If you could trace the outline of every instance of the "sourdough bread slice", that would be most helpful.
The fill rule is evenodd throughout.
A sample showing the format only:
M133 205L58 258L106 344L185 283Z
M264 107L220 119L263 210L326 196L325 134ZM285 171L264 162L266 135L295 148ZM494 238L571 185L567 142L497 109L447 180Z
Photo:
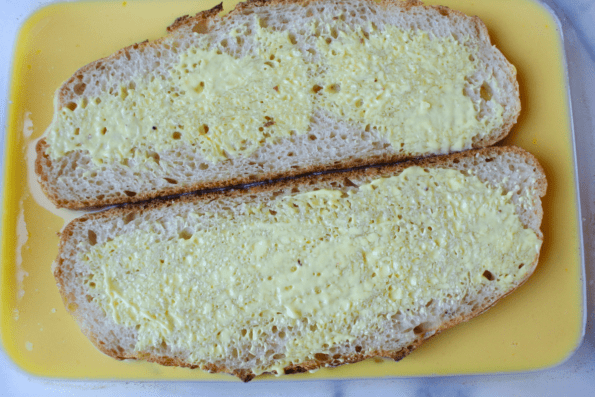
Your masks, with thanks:
M117 359L141 359L165 365L189 367L232 374L247 382L262 373L290 374L356 362L377 356L400 360L433 335L480 314L526 281L536 268L543 238L540 228L542 217L541 197L545 194L547 184L542 168L533 156L516 147L494 147L387 166L316 175L239 189L192 195L111 209L74 219L61 233L60 251L53 270L64 303L83 331L100 351Z
M323 0L258 0L240 4L225 17L217 17L223 6L177 19L163 39L136 44L79 69L56 93L54 120L37 146L36 174L46 195L58 206L77 209L137 201L198 190L235 185L326 170L377 164L489 146L505 137L521 112L516 70L491 43L485 25L478 19L444 7L425 6L419 1Z

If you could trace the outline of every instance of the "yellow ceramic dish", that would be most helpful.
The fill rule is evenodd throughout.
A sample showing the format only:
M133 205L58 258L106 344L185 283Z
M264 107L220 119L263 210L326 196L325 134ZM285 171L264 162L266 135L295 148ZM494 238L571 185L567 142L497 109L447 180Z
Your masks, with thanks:
M50 269L58 251L58 232L74 213L55 209L43 196L33 174L34 142L46 129L52 118L54 92L76 69L132 43L159 37L177 16L194 13L214 6L219 0L167 0L163 1L105 1L61 3L43 8L28 18L21 29L14 54L5 158L0 319L3 348L19 367L33 375L77 379L156 379L235 380L228 376L208 374L199 370L169 368L143 362L119 362L102 354L93 347L64 308ZM280 379L303 379L489 373L533 370L553 366L568 357L580 343L583 327L583 310L579 230L572 143L562 43L556 22L547 10L532 0L444 0L439 3L481 18L486 24L494 43L517 68L521 92L522 110L518 123L504 143L517 145L533 153L544 167L549 183L547 195L543 201L544 217L542 227L545 237L538 268L527 283L484 315L437 336L399 363L379 359ZM236 1L225 1L224 8L230 10Z

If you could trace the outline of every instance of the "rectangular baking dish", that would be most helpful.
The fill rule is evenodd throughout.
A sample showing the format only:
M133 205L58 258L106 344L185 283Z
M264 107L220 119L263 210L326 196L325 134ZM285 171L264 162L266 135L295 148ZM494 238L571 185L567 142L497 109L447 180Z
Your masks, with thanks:
M132 43L159 37L177 16L211 8L217 1L166 1L59 3L43 7L29 16L22 25L13 55L4 147L3 211L0 328L4 353L21 369L32 375L60 379L235 380L230 377L139 362L118 362L98 352L82 334L63 306L51 273L51 264L57 253L58 233L66 220L80 214L54 209L41 192L32 171L35 141L44 131L51 119L53 94L56 88L80 66ZM539 267L529 282L484 315L433 338L400 363L379 359L280 379L294 380L500 373L527 371L551 367L565 360L579 345L584 331L584 284L576 164L566 68L559 21L546 7L531 0L479 0L475 1L448 0L436 2L482 18L488 27L492 40L517 68L521 90L522 110L518 123L502 144L515 144L533 153L544 167L549 183L548 192L543 202L545 215L542 227L545 237ZM57 43L46 40L59 31L63 39ZM224 9L230 10L235 2L224 2Z

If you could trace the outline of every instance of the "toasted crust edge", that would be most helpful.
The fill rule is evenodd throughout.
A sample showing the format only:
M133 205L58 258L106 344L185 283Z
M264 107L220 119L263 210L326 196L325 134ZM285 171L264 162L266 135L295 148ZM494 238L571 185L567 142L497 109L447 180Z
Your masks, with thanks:
M447 155L425 158L401 163L305 176L277 181L270 183L213 192L200 192L171 199L159 199L140 204L126 205L83 216L70 222L62 232L57 263L53 272L64 303L71 314L81 324L75 311L68 309L69 297L64 294L62 286L65 282L61 269L63 249L67 241L72 235L76 224L92 220L116 218L127 213L132 209L139 212L153 210L181 203L199 201L209 201L223 197L235 197L250 193L269 191L298 184L315 183L365 175L372 177L389 173L398 174L408 167L413 166L444 168L460 159L477 156L495 156L511 153L521 156L536 169L535 193L539 198L545 195L547 188L547 182L544 170L533 155L517 147L491 147ZM341 364L329 366L314 360L295 365L290 365L284 368L285 374L303 373L325 367L335 367L346 364L359 362L369 358L381 357L399 361L404 358L430 338L456 325L470 320L488 310L502 299L510 294L526 282L536 269L540 253L538 252L527 273L517 286L499 298L479 307L468 315L459 317L443 324L431 335L421 334L418 339L405 348L398 351L383 350L364 354L345 355ZM194 369L199 366L190 364L176 357L164 357L141 352L134 355L127 355L106 348L99 344L95 335L89 329L81 329L97 348L105 354L119 360L132 359L144 360L167 366L176 366ZM237 377L245 383L257 376L250 371L230 368L213 364L208 364L202 369L212 373L226 373ZM536 232L540 241L544 240L539 228ZM543 212L537 214L541 225Z

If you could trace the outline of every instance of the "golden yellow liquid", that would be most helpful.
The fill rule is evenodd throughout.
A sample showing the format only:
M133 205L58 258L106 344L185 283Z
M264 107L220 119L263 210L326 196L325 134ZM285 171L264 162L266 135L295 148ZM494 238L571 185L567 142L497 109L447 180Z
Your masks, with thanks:
M210 8L220 0L168 0L162 1L100 1L55 4L39 10L24 23L19 35L14 55L10 99L4 193L0 315L3 348L17 365L31 374L50 377L100 379L174 379L235 380L228 376L134 361L120 362L100 353L80 331L74 320L66 311L54 282L51 265L58 252L58 233L73 213L66 211L57 211L44 197L32 174L32 142L42 134L52 120L54 91L80 67L132 43L160 37L176 17ZM543 200L544 216L542 227L545 237L538 269L526 284L486 313L437 336L399 363L377 359L308 374L288 376L278 379L298 379L488 373L534 370L555 365L569 356L579 344L583 328L583 310L581 270L571 129L560 36L555 21L545 9L532 0L446 0L426 2L444 5L479 17L486 23L493 42L517 68L521 92L522 110L518 123L503 144L516 144L533 153L544 167L549 183L547 195ZM229 11L237 1L225 1L223 6ZM267 375L256 379L276 379Z

